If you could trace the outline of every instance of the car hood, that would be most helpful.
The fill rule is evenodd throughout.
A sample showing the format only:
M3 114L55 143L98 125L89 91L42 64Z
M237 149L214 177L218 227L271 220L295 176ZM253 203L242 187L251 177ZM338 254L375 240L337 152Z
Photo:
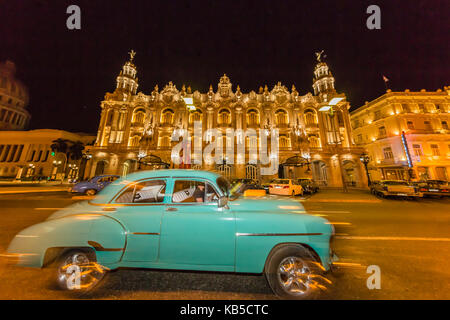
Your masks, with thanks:
M298 200L288 199L284 197L272 195L268 195L264 197L247 197L228 202L229 207L236 214L237 228L237 233L310 233L331 234L333 229L329 221L321 217L315 215L309 214Z
M241 197L237 199L229 201L228 204L232 210L237 212L242 211L259 211L268 211L272 212L274 211L282 213L289 211L295 211L298 213L304 213L305 211L303 205L297 200L291 199L275 195L268 195L260 197Z

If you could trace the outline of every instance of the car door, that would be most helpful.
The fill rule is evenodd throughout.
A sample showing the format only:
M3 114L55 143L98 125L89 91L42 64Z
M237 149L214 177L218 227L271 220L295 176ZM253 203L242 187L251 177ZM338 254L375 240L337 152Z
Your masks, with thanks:
M218 208L219 190L212 183L205 180L193 178L182 178L172 180L172 196L166 206L162 220L160 244L160 263L172 268L223 271L234 271L235 259L235 217L232 211L227 207ZM196 202L195 190L199 189L203 185L205 189L204 202Z
M144 262L157 261L158 257L160 234L161 220L165 207L165 197L167 185L167 178L155 178L133 183L126 187L112 202L116 211L114 217L124 225L127 233L127 242L125 251L122 261L140 261Z

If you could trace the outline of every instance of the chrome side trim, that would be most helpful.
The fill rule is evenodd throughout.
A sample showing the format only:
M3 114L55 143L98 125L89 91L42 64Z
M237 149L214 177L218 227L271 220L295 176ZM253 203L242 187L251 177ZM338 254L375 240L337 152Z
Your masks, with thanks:
M236 236L279 236L308 236L323 235L323 233L236 233Z
M160 235L160 233L153 233L137 232L130 232L126 234L139 235Z

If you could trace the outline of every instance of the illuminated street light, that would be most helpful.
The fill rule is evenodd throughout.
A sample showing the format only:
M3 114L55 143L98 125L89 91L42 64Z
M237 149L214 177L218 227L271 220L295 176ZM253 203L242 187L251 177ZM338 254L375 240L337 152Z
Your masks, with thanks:
M371 184L370 176L368 171L368 167L367 166L370 161L370 158L368 154L364 152L360 156L360 161L364 164L368 181L368 186L372 185Z

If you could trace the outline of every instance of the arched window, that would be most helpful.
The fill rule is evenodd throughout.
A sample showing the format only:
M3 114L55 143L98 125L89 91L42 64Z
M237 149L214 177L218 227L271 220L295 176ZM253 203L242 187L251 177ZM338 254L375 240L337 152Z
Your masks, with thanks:
M145 117L145 110L143 108L139 108L134 111L133 114L132 122L137 123L144 123Z
M255 109L249 109L247 112L247 125L250 126L259 125L260 121L259 112Z
M189 123L192 124L196 121L202 121L203 117L201 110L196 110L189 113Z
M174 111L171 109L165 109L161 114L161 124L167 124L172 125L174 120Z
M304 113L305 120L305 124L308 125L318 124L317 123L317 119L314 111L310 110L306 110Z
M225 109L221 109L218 113L218 124L225 125L227 125L231 123L231 114L229 110Z
M276 122L277 125L284 125L288 124L288 115L286 111L281 109L280 109L275 112Z

